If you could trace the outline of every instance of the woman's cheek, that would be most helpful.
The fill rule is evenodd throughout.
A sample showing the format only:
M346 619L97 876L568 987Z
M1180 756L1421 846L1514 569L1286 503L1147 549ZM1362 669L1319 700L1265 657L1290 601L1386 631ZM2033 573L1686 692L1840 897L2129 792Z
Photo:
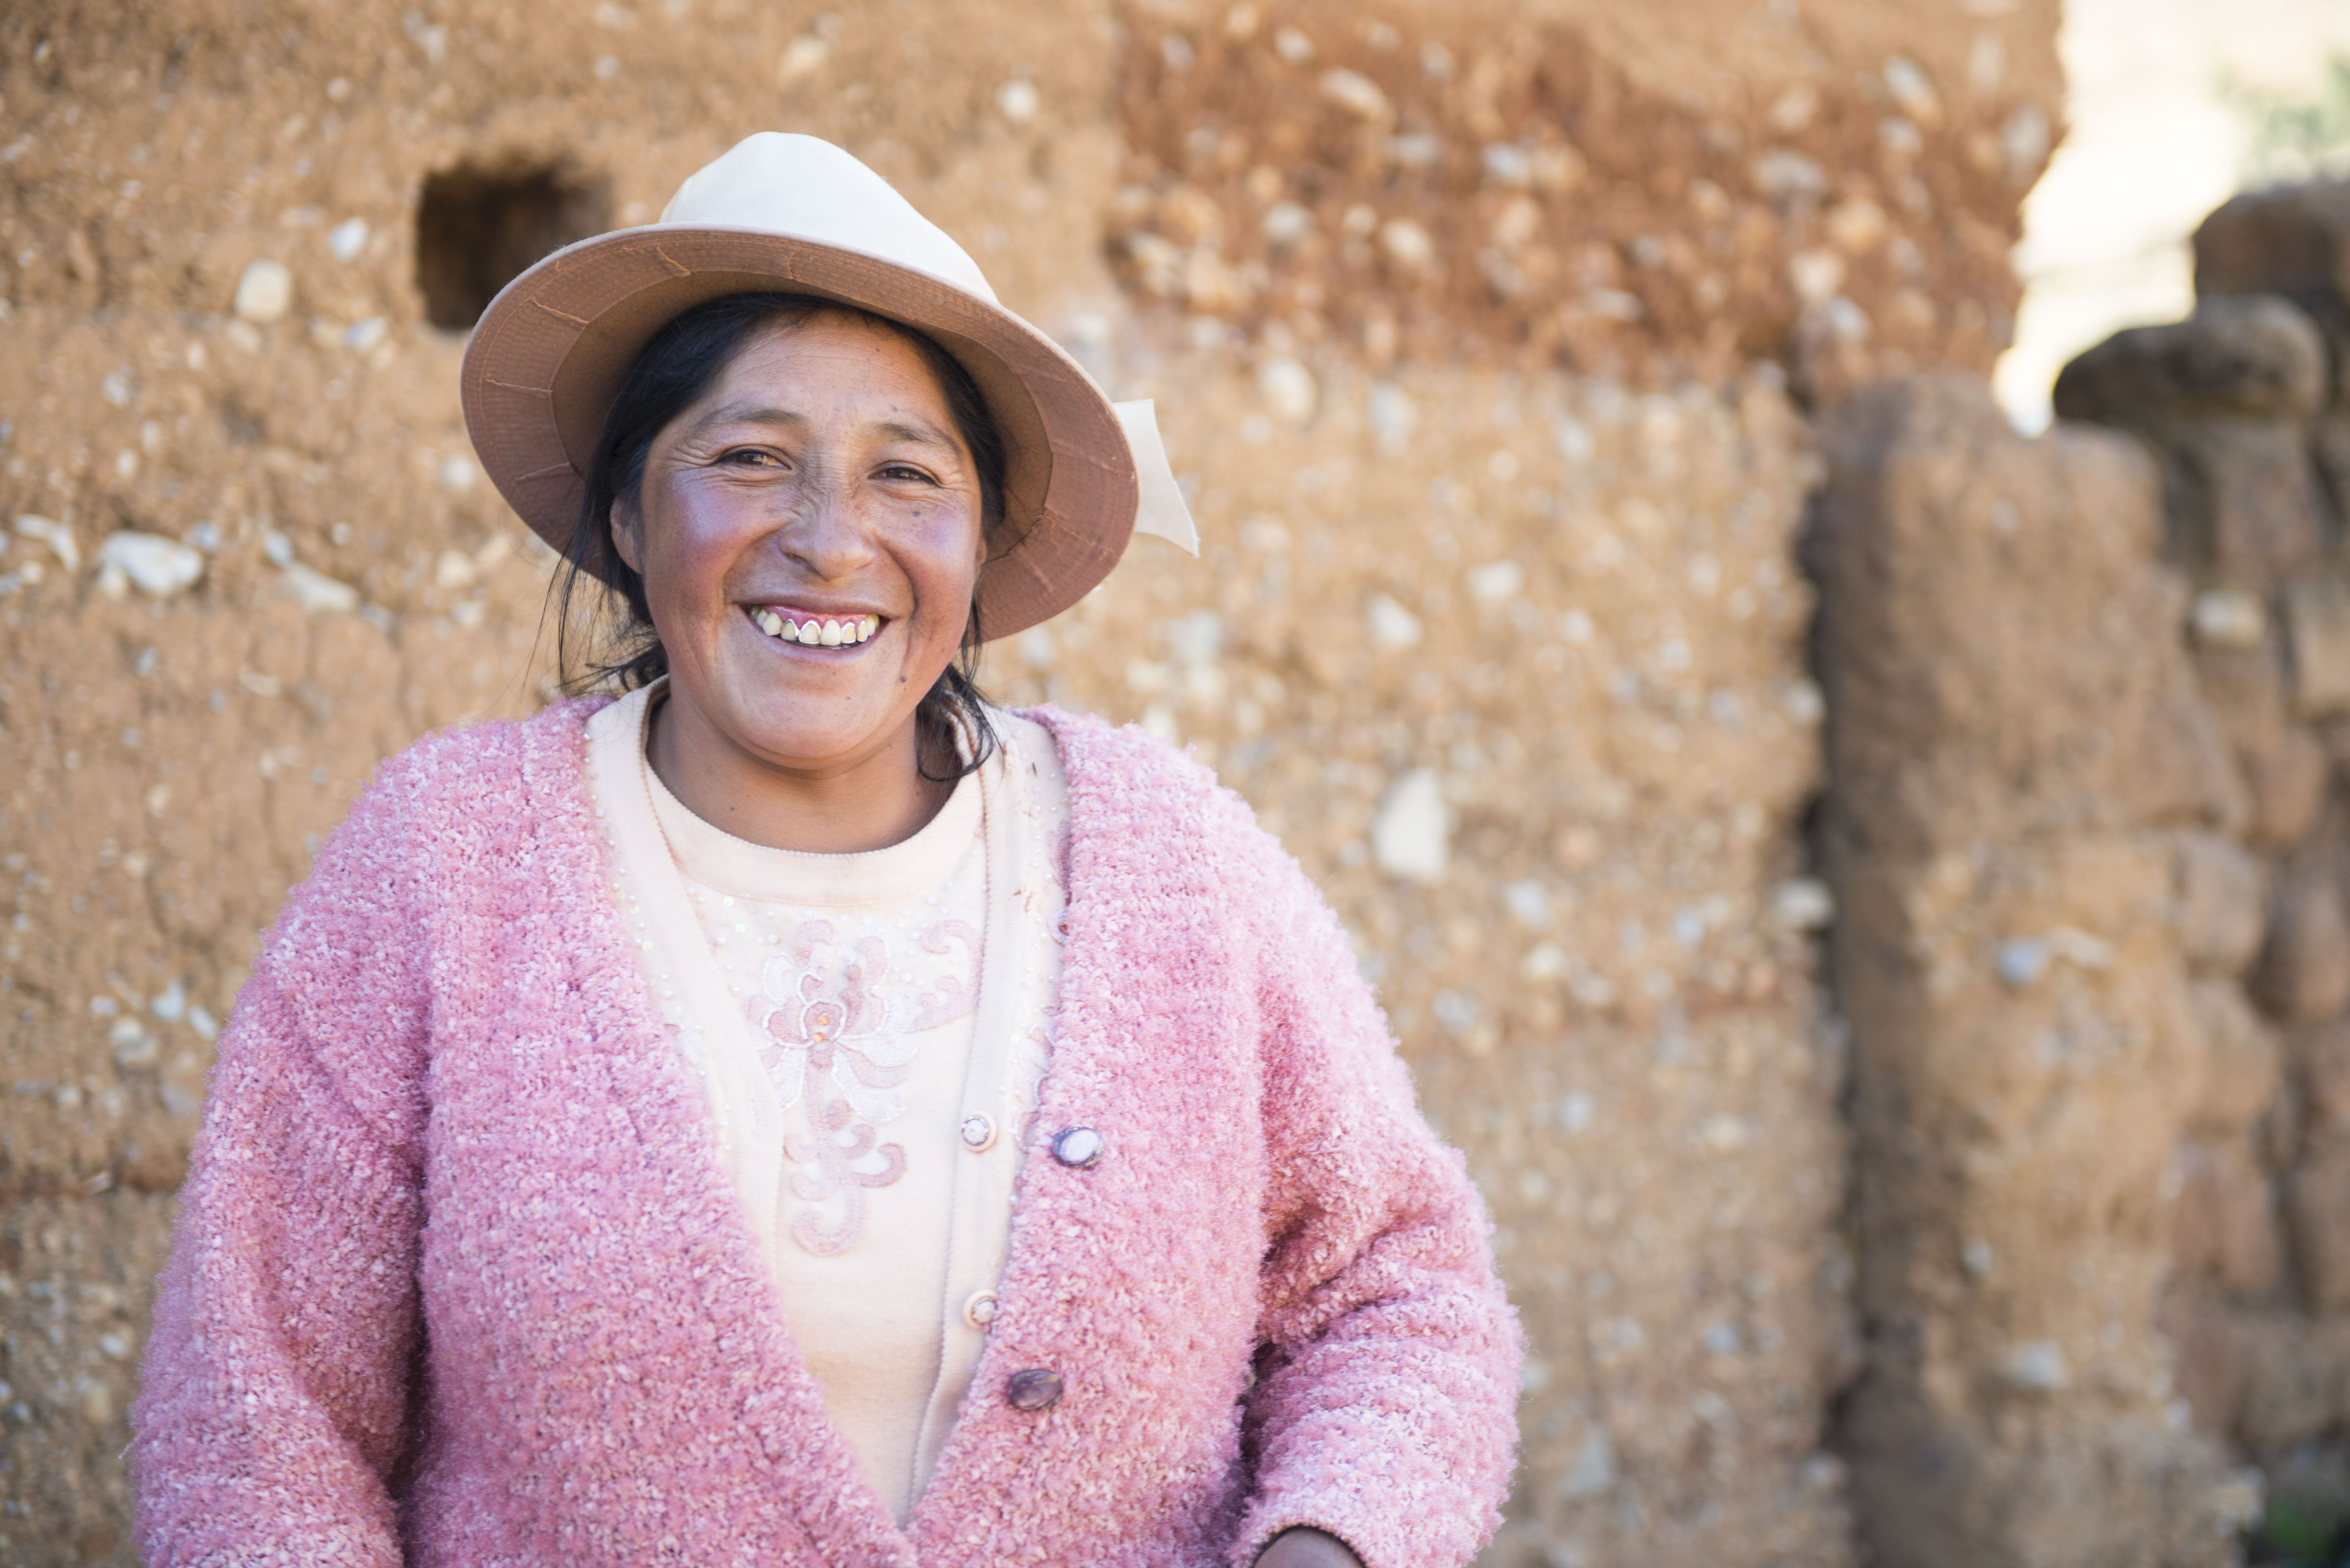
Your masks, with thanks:
M697 553L735 548L754 536L780 528L790 514L789 502L778 487L720 484L697 487L685 493L679 507L681 542Z
M980 528L974 513L962 506L931 504L910 509L904 524L906 535L924 566L923 577L932 582L976 583Z

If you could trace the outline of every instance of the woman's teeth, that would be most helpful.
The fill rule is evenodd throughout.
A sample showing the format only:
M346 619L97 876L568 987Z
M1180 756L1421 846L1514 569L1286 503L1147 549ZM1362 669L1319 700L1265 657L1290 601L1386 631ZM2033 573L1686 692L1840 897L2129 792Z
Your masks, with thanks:
M766 635L805 646L839 647L862 642L877 633L880 618L871 615L852 618L808 617L798 618L764 607L752 611L752 618Z

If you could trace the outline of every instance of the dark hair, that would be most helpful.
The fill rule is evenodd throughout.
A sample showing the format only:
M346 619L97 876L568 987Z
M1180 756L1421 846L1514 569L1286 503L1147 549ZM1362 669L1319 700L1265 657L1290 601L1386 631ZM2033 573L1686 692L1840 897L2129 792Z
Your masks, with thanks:
M776 292L731 295L702 303L669 321L642 348L612 401L586 476L586 491L562 567L549 590L557 618L557 661L563 687L575 693L608 684L636 690L669 672L668 658L653 623L642 577L622 559L611 538L610 515L616 500L637 504L650 447L661 429L710 389L759 330L774 327L794 328L827 311L854 317L899 335L919 351L936 379L958 434L972 454L981 494L983 535L992 543L1003 523L1005 453L1000 431L969 372L931 337L889 318L828 299ZM998 744L976 677L983 633L975 592L958 652L918 706L919 772L932 783L957 780L983 763ZM573 608L583 574L605 590L591 651L575 669Z

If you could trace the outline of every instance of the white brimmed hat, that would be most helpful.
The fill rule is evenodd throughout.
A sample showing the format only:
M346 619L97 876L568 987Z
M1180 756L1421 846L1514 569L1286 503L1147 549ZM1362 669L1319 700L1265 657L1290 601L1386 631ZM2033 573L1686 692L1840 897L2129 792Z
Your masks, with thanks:
M1196 535L1164 454L1149 401L1113 405L1089 375L1044 333L1002 306L972 258L873 171L838 147L808 136L766 132L751 136L684 182L656 224L606 234L553 253L507 285L479 319L460 377L465 422L486 471L517 514L559 552L568 547L586 491L585 479L610 404L639 353L663 325L695 305L730 294L781 291L841 301L925 333L969 371L1004 439L1003 529L980 579L981 628L991 640L1036 625L1076 602L1115 567L1135 532L1153 533L1197 554Z

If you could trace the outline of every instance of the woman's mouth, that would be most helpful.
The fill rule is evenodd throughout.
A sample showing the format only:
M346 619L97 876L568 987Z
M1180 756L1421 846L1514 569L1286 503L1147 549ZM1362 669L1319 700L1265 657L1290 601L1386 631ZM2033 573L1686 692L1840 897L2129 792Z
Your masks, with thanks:
M873 615L822 615L775 607L750 607L748 616L764 634L778 641L806 647L837 647L854 645L872 638L881 627L881 618Z

